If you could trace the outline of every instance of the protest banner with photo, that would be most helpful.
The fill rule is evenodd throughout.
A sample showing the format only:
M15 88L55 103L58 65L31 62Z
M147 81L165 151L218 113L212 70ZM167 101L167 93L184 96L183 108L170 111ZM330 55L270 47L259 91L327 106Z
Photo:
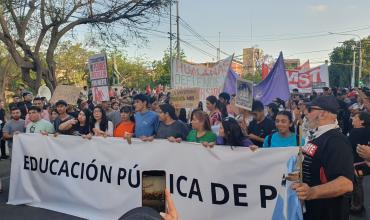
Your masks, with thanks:
M101 86L99 87L92 87L93 100L96 101L109 101L109 87L107 86Z
M194 109L198 107L198 105L200 98L200 89L198 88L186 88L184 89L174 89L170 91L171 93L171 104L176 108L189 108Z
M197 64L192 64L186 63L180 60L173 59L173 68L171 77L172 83L172 87L176 89L181 88L199 88L201 97L200 98L201 101L205 101L208 96L213 95L217 97L223 90L223 88L228 71L230 67L233 56L231 56L223 60L221 60L212 67L207 67L203 65Z
M236 94L236 98L235 105L240 108L242 108L248 110L252 110L253 98L253 83L249 81L241 79L238 78L236 82L236 89L237 87Z
M258 149L255 153L246 147L234 148L219 146L209 149L194 143L171 143L166 140L155 140L149 143L133 138L131 146L121 138L112 138L94 137L90 140L75 136L44 136L40 134L19 134L14 137L9 196L8 204L15 205L23 204L52 210L88 219L117 219L131 209L141 206L141 173L146 170L165 170L167 187L170 191L176 207L182 219L201 220L211 219L216 220L273 219L277 216L282 216L287 209L286 205L291 182L285 182L283 177L288 168L287 161L297 155L298 149L294 147L263 149Z
M299 89L300 92L305 93L311 93L313 89L314 90L317 91L321 91L322 87L329 87L329 76L328 65L324 64L308 70L304 72L300 72L299 70L290 70L286 71L287 76L290 90L291 91L296 88Z
M98 54L89 58L89 62L88 67L89 65L90 78L93 95L93 100L96 101L109 101L109 82L108 75L107 62L106 55L104 54Z
M50 103L55 103L59 100L63 100L72 105L76 105L78 99L80 95L81 88L75 86L63 85L58 85L55 90L50 100Z

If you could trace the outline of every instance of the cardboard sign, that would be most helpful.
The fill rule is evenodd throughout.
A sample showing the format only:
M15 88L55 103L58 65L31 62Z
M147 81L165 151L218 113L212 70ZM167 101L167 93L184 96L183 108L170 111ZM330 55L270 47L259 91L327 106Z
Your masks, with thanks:
M187 88L185 89L175 89L171 90L171 99L172 105L176 108L197 108L198 104L200 100L200 89L198 88Z
M67 102L68 104L75 105L77 104L77 101L80 95L81 88L74 86L64 85L61 85L57 86L54 92L50 101L50 102L54 104L55 103L59 100L63 100Z
M245 109L250 110L252 109L253 99L253 83L249 81L241 79L237 79L237 84L236 88L237 88L236 96L236 100L235 104L237 107Z

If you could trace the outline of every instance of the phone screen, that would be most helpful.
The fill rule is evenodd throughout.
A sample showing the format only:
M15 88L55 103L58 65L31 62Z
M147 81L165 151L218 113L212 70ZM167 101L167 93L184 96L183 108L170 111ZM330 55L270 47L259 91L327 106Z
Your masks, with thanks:
M159 212L165 212L165 196L166 180L166 176L165 171L161 170L153 170L151 171L143 171L142 174L142 206L150 207L158 211Z

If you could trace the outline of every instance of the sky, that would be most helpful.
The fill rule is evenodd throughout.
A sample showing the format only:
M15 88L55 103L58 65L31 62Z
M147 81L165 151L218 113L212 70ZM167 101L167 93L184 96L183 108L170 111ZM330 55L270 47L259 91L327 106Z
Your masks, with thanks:
M370 0L337 0L325 1L303 0L269 0L261 1L239 0L179 0L179 16L185 22L180 22L180 48L183 49L188 60L194 62L216 61L217 52L215 48L220 44L221 50L226 53L221 53L221 59L234 52L236 56L242 55L242 48L255 47L263 49L265 53L277 58L279 52L283 50L284 58L300 58L302 63L309 58L312 67L320 64L329 59L329 53L343 41L351 39L359 40L356 36L329 34L328 32L358 35L363 38L370 35ZM154 25L151 30L145 33L149 41L144 45L139 46L130 44L124 51L130 57L143 57L150 60L161 59L164 51L169 47L168 33L170 29L169 15L164 15L160 20L159 25ZM184 23L210 43L200 40L192 33ZM175 17L173 20L172 32L176 33ZM176 10L175 5L172 9L174 17Z

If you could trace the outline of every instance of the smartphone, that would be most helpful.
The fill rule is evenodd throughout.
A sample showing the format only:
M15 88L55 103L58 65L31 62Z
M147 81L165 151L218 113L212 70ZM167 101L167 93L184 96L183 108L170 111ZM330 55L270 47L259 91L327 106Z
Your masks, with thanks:
M142 206L150 207L158 211L159 212L165 212L166 210L165 192L166 184L166 174L164 170L150 170L148 171L143 171L142 174Z

